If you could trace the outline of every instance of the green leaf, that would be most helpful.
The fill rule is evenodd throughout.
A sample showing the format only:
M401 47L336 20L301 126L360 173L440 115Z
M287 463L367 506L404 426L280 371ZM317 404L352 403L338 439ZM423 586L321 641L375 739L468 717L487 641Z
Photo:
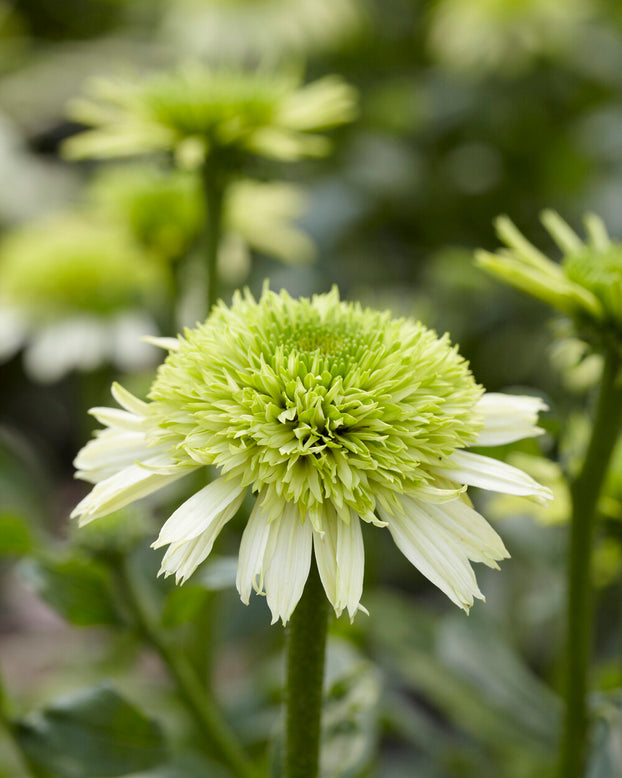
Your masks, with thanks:
M166 760L162 733L158 724L147 717L132 704L125 700L112 688L104 685L88 689L62 701L58 701L46 709L16 723L16 731L21 747L41 774L53 778L112 778L151 769Z
M34 538L24 518L20 514L9 512L0 513L0 555L5 556L20 556L27 555L34 547Z
M109 578L106 569L95 561L78 558L71 558L63 560L26 560L21 566L21 571L28 585L48 604L71 623L80 626L87 626L101 624L119 624L120 618L115 606Z

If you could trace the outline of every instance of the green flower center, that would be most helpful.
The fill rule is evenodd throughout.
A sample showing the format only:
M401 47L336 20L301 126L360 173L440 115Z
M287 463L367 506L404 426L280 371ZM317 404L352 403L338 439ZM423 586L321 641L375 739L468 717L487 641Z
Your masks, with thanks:
M482 394L465 362L449 344L419 323L339 301L337 290L305 301L266 291L258 303L249 295L236 297L232 308L218 307L204 325L186 333L178 351L171 353L160 371L150 394L154 442L167 439L181 460L214 464L260 491L265 489L310 511L328 500L339 510L354 509L361 515L373 511L378 498L390 502L392 495L434 480L427 467L474 441L482 422L473 407Z

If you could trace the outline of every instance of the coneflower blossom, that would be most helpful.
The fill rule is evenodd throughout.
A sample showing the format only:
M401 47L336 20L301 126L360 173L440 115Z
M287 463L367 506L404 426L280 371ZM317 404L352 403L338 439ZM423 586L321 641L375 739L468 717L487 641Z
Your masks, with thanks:
M480 594L470 560L493 567L508 554L500 538L472 505L466 494L467 485L544 500L552 493L515 467L466 450L469 445L493 446L540 434L535 417L545 406L538 398L484 393L455 347L418 322L341 301L335 288L330 293L299 300L266 290L257 302L250 293L236 294L230 309L220 302L204 324L167 343L170 350L144 403L116 384L112 393L123 409L97 408L91 412L105 427L77 456L78 476L96 485L72 513L84 524L122 507L204 466L214 466L219 476L179 506L163 525L154 547L168 546L160 571L183 583L209 554L220 531L235 515L249 489L257 496L238 549L237 589L246 604L253 589L265 595L274 620L287 622L301 596L314 555L327 596L338 616L346 609L352 618L361 607L365 558L361 521L388 531L403 554L456 604L467 611Z

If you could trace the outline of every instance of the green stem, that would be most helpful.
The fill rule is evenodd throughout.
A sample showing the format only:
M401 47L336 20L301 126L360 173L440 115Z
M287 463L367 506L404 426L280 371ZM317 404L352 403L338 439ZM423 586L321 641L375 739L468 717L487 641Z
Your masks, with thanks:
M163 633L146 606L135 582L128 559L124 557L115 567L126 603L130 609L138 630L159 655L176 683L180 698L194 721L198 731L207 743L213 744L238 778L253 778L255 773L234 734L223 717L215 701L207 694L204 686L185 657L179 653Z
M209 315L214 304L218 301L220 292L218 274L218 257L222 239L224 210L224 201L226 189L225 180L216 167L208 162L204 166L202 172L202 179L206 210L205 231L205 253L207 268L207 278L208 288L207 293L208 311Z
M620 359L615 352L606 353L601 386L590 440L582 468L571 484L572 509L568 571L565 697L566 706L559 767L559 778L582 778L587 754L587 741L589 732L587 707L588 675L592 642L592 591L591 560L598 500L622 422L622 389L619 378Z
M316 566L313 561L303 594L291 618L288 633L286 711L285 778L314 778L318 775L323 677L329 606Z

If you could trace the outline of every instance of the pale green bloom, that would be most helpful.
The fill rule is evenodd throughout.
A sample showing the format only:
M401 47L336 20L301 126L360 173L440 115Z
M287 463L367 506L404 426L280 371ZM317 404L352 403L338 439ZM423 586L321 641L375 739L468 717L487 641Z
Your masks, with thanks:
M116 384L112 393L123 409L93 408L93 415L106 426L77 456L78 476L96 485L72 513L84 524L128 504L200 467L215 466L219 477L184 502L165 523L154 546L168 545L160 571L183 582L209 554L221 529L234 516L249 489L258 496L241 540L236 587L247 604L252 590L265 593L274 619L288 620L301 595L314 554L328 598L338 615L346 609L352 618L360 607L365 562L360 521L388 530L405 556L455 603L466 610L481 596L469 559L492 566L508 555L500 538L472 506L466 494L467 485L546 500L551 493L521 471L499 461L464 450L470 445L495 446L538 434L537 414L544 406L538 398L483 393L455 348L419 323L340 301L337 290L300 301L265 290L258 303L249 293L235 295L231 309L220 303L205 323L166 345L171 349L152 386L148 403L137 399Z
M622 325L622 244L611 242L601 218L589 214L585 218L587 237L586 243L555 212L548 210L543 212L541 219L545 227L562 252L561 264L554 262L527 241L507 217L499 217L496 222L497 234L507 247L494 254L478 251L475 258L480 265L505 282L545 302L573 318L581 331L588 328L594 332L618 331Z
M504 71L512 73L520 70L536 57L545 53L557 53L570 51L584 23L594 14L592 0L438 0L431 8L429 38L429 46L434 57L447 66L462 72Z
M25 357L27 370L38 380L55 380L73 368L91 369L105 361L115 362L122 368L143 366L150 361L151 349L138 339L147 332L155 332L155 326L142 309L145 300L162 295L166 279L163 270L153 258L134 242L129 234L113 226L74 212L55 216L8 232L0 244L0 316L3 331L0 358L6 358L23 345L27 345Z
M162 33L168 45L172 42L183 50L187 56L205 56L230 62L274 60L275 56L298 56L332 48L359 32L365 24L365 12L362 0L172 0L164 17Z
M278 159L290 160L308 156L322 156L330 150L329 140L317 132L351 121L355 117L356 99L354 90L337 76L328 76L304 86L295 74L252 70L213 68L196 64L135 79L100 79L90 84L90 97L73 101L69 109L74 119L95 128L70 138L63 148L70 158L103 158L173 150L182 164L189 167L200 165L211 153L227 154L229 174L246 154L255 154Z
M148 164L128 164L102 169L90 186L90 199L95 209L108 218L115 219L132 232L142 245L167 258L177 259L187 254L196 244L205 224L205 202L199 176L195 172L163 169L159 166ZM223 266L222 273L227 274L228 254L240 248L246 254L251 248L291 264L305 263L313 259L315 254L313 243L296 225L296 220L304 213L306 202L303 190L292 184L273 181L265 183L242 179L233 181L226 191L224 207L224 238L219 261Z

